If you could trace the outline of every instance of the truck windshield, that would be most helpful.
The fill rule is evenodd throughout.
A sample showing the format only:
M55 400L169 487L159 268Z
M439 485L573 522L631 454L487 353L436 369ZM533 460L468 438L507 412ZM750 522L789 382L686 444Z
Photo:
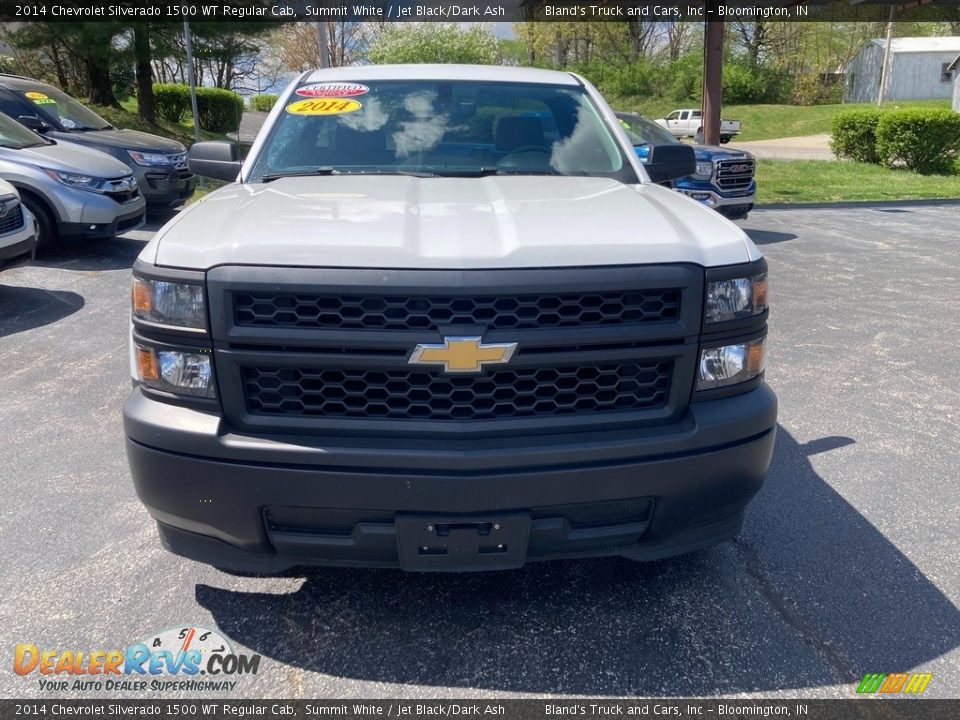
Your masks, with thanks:
M38 146L51 144L50 141L33 132L3 113L0 113L0 147L12 149L21 149Z
M582 87L519 83L433 80L387 80L358 83L311 83L300 85L279 114L253 167L248 182L259 182L287 175L322 174L403 174L470 177L494 174L581 175L611 177L627 183L639 181L603 117Z
M39 90L25 91L24 96L35 108L39 117L57 127L67 131L101 130L108 129L112 127L108 122L67 94L52 87L44 86Z
M647 118L637 114L629 113L616 113L617 117L620 121L629 139L634 146L665 144L676 144L680 142L671 133Z

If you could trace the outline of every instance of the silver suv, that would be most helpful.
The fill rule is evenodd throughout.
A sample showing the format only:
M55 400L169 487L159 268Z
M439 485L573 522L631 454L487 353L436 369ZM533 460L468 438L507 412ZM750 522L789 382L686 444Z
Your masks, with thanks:
M145 204L136 181L128 167L104 153L66 142L49 140L27 129L0 112L0 177L10 182L20 193L23 203L36 218L40 246L51 244L59 239L108 239L117 234L139 226L144 222Z

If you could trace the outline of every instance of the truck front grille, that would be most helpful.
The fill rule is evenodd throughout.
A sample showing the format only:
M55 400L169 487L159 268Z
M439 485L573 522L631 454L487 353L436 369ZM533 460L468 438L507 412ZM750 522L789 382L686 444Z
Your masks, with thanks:
M655 409L666 405L670 387L673 362L664 360L646 360L629 362L501 370L477 376L445 375L423 371L302 368L280 367L242 367L241 373L248 410L251 414L343 418L365 418L443 420L475 420Z
M721 189L730 190L746 189L750 184L754 176L755 168L755 162L751 159L732 159L730 160L722 160L717 162L715 175L717 184Z
M675 320L680 313L680 291L676 289L646 289L641 291L576 293L543 295L469 296L325 295L300 293L240 292L234 294L235 323L239 326L388 330L434 330L443 325L459 324L484 325L490 330L588 326L657 322Z

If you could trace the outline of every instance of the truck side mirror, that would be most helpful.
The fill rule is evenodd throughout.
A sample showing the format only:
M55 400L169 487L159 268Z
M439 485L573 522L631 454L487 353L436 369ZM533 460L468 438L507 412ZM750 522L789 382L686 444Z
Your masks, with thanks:
M234 143L223 141L205 141L193 144L188 151L188 166L191 172L209 178L230 182L234 182L239 174L242 166L240 159L238 146Z
M651 180L656 183L663 183L694 174L696 170L696 157L692 146L681 144L650 145L647 161L644 166Z
M37 116L32 116L22 115L17 118L18 122L27 128L39 134L51 129L51 126Z

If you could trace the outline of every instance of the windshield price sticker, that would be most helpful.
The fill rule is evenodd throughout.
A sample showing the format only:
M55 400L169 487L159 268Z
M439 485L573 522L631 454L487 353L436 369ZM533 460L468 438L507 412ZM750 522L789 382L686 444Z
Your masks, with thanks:
M286 111L291 114L300 115L334 115L354 112L363 107L359 101L347 99L309 99L299 101L287 106Z
M345 98L363 95L369 92L369 88L364 85L356 83L319 83L307 85L297 88L295 92L299 96L315 98Z

